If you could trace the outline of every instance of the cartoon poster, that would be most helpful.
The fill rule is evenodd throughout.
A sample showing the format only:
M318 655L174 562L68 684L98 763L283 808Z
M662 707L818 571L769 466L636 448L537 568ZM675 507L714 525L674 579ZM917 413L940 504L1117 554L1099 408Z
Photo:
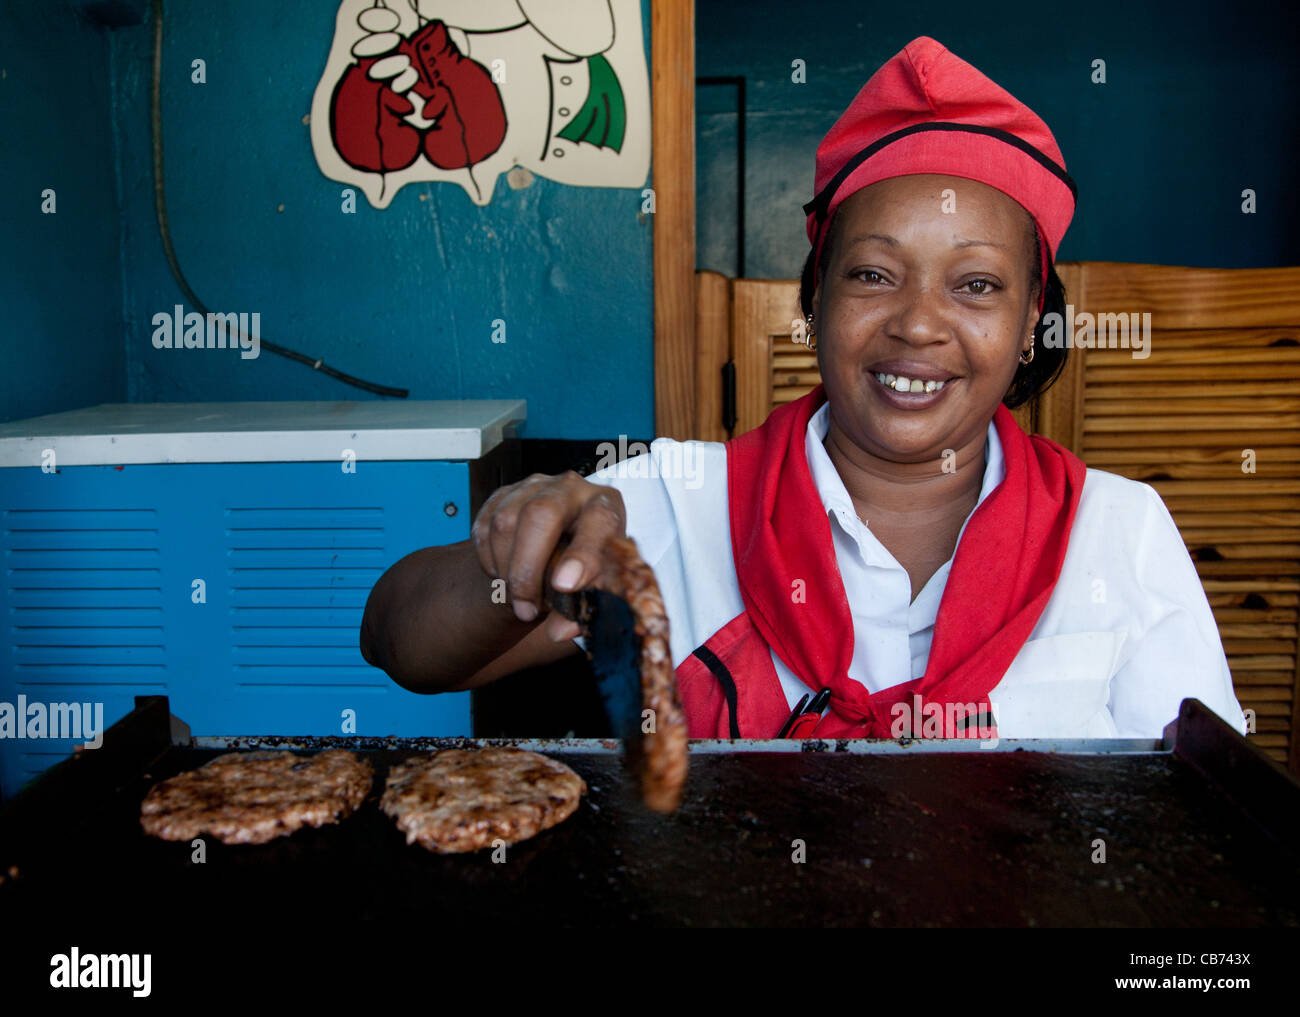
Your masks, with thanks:
M312 103L310 126L316 161L325 176L361 189L374 207L385 208L405 183L449 180L461 184L476 204L489 204L499 175L518 165L556 182L584 186L643 187L650 165L650 98L639 0L343 0L338 9L333 45Z

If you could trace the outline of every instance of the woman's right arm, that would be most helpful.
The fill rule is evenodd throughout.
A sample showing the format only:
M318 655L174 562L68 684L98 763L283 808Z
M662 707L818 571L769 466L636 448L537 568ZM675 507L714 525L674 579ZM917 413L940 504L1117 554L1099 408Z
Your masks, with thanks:
M607 540L626 535L626 514L620 493L612 487L589 483L572 471L555 477L538 474L494 492L476 517L470 541L412 552L388 569L370 593L362 623L360 641L363 657L410 691L429 693L459 690L480 685L521 669L550 662L580 651L572 639L580 633L576 624L545 607L542 584L552 552L566 534L571 543L558 562L552 581L557 590L575 590L590 585L601 572Z

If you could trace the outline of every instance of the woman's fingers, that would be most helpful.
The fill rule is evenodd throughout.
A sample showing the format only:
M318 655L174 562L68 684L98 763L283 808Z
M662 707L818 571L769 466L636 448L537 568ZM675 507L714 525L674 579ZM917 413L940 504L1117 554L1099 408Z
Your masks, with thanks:
M573 525L570 545L560 558L551 581L557 590L572 591L592 585L602 571L607 544L611 539L625 534L626 522L625 508L620 493L615 489L598 485L588 485L595 488L584 501L581 511Z
M524 480L498 489L488 498L475 521L472 532L481 563L486 573L494 578L507 578L511 561L519 510L536 492L539 486L553 479L542 474L534 474Z
M544 592L542 586L549 560L568 524L572 511L566 499L566 492L552 485L540 489L519 508L514 529L514 537L507 574L507 593L517 616L524 621L533 621L541 611Z
M561 554L551 578L551 584L560 590L571 592L594 584L603 569L608 542L614 537L624 535L626 526L625 508L619 493L615 489L602 487L588 497L572 529L572 539L567 549ZM553 610L546 624L548 637L556 642L572 640L581 634L580 625Z
M495 579L501 577L501 569L498 565L491 538L493 519L513 486L498 489L492 493L481 508L471 528L471 537L480 566L487 575Z
M505 580L507 595L517 617L524 621L534 621L544 609L546 569L565 532L573 535L569 546L560 556L550 582L557 590L572 591L592 584L601 571L605 545L613 537L625 534L626 516L622 498L615 489L590 483L572 471L558 476L535 475L492 493L472 526L471 536L481 568L491 577ZM548 633L555 639L571 638L578 633L577 625L562 619L548 622Z
M569 641L582 634L578 624L556 611L551 611L547 618L545 625L548 637L555 642L562 642Z

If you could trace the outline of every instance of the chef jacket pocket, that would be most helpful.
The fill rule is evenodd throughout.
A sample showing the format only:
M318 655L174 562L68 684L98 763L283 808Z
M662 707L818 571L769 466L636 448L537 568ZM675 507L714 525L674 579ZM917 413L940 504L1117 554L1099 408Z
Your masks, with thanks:
M1121 632L1097 631L1056 635L1027 641L989 697L995 707L1000 738L1114 738L1118 732L1108 708L1110 679L1115 672L1126 634Z

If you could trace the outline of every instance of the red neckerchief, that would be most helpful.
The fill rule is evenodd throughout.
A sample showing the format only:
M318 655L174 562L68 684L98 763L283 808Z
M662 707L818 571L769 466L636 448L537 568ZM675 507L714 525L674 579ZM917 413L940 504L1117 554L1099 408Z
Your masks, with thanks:
M763 425L728 442L727 457L732 545L741 595L752 624L792 671L814 691L828 687L840 731L865 728L868 737L891 737L891 707L901 702L972 704L991 715L988 698L1031 633L1052 592L1060 572L1087 470L1083 462L1063 447L1043 437L1025 435L1005 406L999 405L993 418L1003 451L1006 477L973 512L958 547L940 604L925 675L874 694L848 676L855 641L850 610L834 552L830 523L806 460L805 440L808 422L827 397L820 383L811 393L772 412ZM944 709L944 738L961 736L951 723L952 712ZM805 582L803 603L793 596L795 580ZM920 737L921 717L908 727ZM834 722L823 733L836 735Z

